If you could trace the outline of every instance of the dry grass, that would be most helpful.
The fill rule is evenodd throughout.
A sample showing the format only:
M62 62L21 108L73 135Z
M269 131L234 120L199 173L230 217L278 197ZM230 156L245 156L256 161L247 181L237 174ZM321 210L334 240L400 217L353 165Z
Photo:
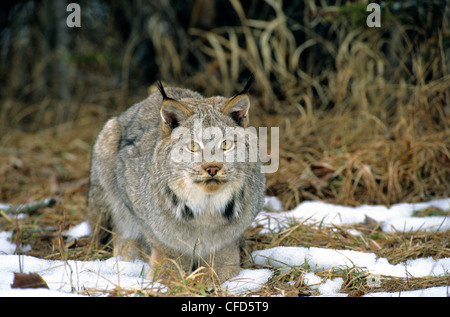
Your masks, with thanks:
M199 82L206 92L216 93L218 85L226 93L234 90L240 68L255 71L258 95L255 125L280 127L281 166L276 175L269 175L268 192L280 197L286 207L293 207L303 199L318 199L353 205L364 203L390 204L401 201L418 201L449 196L450 160L448 106L450 99L450 81L449 66L445 60L444 33L439 32L423 42L408 37L407 33L416 30L413 26L402 24L390 15L389 27L379 30L364 28L352 28L340 19L331 19L330 33L325 36L289 19L283 12L279 1L267 1L274 13L271 20L257 20L246 17L240 1L230 1L241 23L240 27L226 27L207 31L191 28L190 33L198 39L192 45L212 59L207 72L198 74ZM309 50L332 55L334 59L310 60L310 64L302 65L302 56ZM305 23L320 23L320 17L311 22L308 13L313 17L332 8L319 9L307 6L304 13ZM394 29L400 36L386 51L384 37L389 28ZM300 45L295 43L295 33L298 29L306 32L306 39ZM436 46L429 44L434 37Z
M231 95L239 86L238 79L248 70L255 73L257 83L252 92L251 121L255 126L280 127L280 168L276 173L268 175L267 194L279 197L285 209L292 208L303 200L312 199L347 205L415 202L450 196L450 124L449 115L450 95L450 75L446 45L449 36L443 27L424 41L421 31L392 17L381 30L354 26L328 12L336 12L325 6L317 8L310 1L306 5L302 24L284 15L279 1L267 1L271 17L248 17L239 1L231 0L231 4L240 21L239 26L206 30L191 27L186 35L191 40L189 47L199 61L201 70L184 79L181 71L187 52L179 52L170 34L162 34L164 21L152 16L151 37L163 71L173 83L186 83L208 95L217 93ZM14 230L18 239L33 247L28 254L49 259L74 259L83 260L102 259L112 256L108 250L96 250L88 237L69 243L61 232L82 221L87 193L90 151L94 138L108 116L144 96L127 98L128 82L119 93L104 82L103 92L87 97L84 102L60 103L50 98L29 105L14 99L2 100L0 147L0 201L17 204L53 196L58 197L59 203L54 207L41 210L18 222L11 216L0 216L0 230ZM352 227L364 233L360 238L348 234L345 227L325 228L297 225L275 235L260 235L257 229L246 232L247 243L242 252L244 267L252 267L247 260L252 250L280 246L304 245L371 252L386 258L393 264L421 257L441 258L450 256L450 233L382 233L375 227L360 225ZM325 279L339 276L344 279L343 292L355 297L371 291L396 291L450 284L449 276L420 278L385 278L378 289L367 288L367 273L359 268L337 268L332 271L318 273ZM171 283L169 293L157 294L151 291L118 289L110 292L111 296L125 295L210 296L223 295L216 286L209 291L205 281L211 272L196 272L196 275ZM302 276L309 268L300 267L287 272L277 272L258 295L307 296L316 292L303 283ZM57 106L73 108L77 119L53 126ZM127 78L133 50L142 38L129 41L121 72ZM26 133L14 126L23 126L28 122L33 133ZM326 23L329 33L323 34L315 26ZM296 43L296 33L305 32L304 42ZM111 102L122 105L113 111L105 105ZM391 31L398 37L388 40L385 35ZM324 60L315 59L314 52ZM417 38L409 37L415 31Z

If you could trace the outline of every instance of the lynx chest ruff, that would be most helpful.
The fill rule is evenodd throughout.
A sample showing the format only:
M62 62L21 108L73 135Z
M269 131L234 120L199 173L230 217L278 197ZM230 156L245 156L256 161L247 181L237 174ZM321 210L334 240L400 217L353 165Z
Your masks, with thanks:
M232 160L240 155L239 151L250 149L249 140L228 131L246 132L250 102L246 93L252 80L249 80L243 91L230 98L218 96L206 98L190 90L178 88L164 89L160 84L160 90L106 123L95 142L92 153L87 214L96 239L101 243L109 243L113 238L114 254L122 256L126 260L138 257L149 260L151 270L146 277L153 279L170 276L174 272L182 275L201 265L214 268L221 279L227 279L239 273L239 242L243 232L251 223L262 207L265 188L265 179L258 154L254 160ZM198 122L206 131L198 132Z
M222 224L223 220L230 220L234 217L239 217L240 209L239 203L243 196L243 186L242 182L230 180L214 182L213 187L221 186L218 190L211 193L209 189L204 188L212 185L207 184L214 179L208 179L202 182L197 182L186 177L173 186L173 190L181 202L177 204L176 214L178 219L189 220L197 219L199 221L209 218L216 219L210 224Z

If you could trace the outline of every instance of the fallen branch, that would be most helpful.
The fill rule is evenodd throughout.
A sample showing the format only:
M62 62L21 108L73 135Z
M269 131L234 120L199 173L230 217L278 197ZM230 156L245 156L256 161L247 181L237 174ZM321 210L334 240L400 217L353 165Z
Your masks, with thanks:
M55 198L51 197L42 200L36 201L30 203L19 205L4 204L0 204L0 209L3 210L8 214L13 214L24 213L29 214L34 212L39 209L47 207L51 207L55 205L57 201Z

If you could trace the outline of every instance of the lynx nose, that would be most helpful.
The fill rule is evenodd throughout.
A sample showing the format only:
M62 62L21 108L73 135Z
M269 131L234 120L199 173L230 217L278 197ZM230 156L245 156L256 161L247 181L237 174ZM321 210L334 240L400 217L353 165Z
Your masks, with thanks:
M217 166L210 166L206 167L206 170L211 177L214 177L216 175L220 168Z

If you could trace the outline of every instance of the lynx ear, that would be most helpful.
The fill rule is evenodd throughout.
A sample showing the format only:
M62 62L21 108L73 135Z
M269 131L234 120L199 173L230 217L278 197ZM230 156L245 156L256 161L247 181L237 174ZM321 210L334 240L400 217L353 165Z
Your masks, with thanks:
M244 94L245 95L238 95L232 98L222 109L222 113L229 116L239 125L246 128L248 124L248 114L250 106L250 101L248 96Z
M163 101L161 107L160 112L162 119L166 126L172 130L179 126L179 122L187 118L192 114L190 110L185 106L177 101L170 99Z
M163 127L164 130L169 133L172 130L179 126L179 122L185 119L193 113L188 108L179 102L167 96L160 81L159 83L159 89L163 98L163 101L160 110L160 114L164 124Z
M254 79L254 74L251 74L246 83L244 89L229 100L227 104L222 108L222 112L226 115L230 115L235 122L239 125L246 128L248 124L248 113L250 106L250 101L247 95L247 91L248 91Z

